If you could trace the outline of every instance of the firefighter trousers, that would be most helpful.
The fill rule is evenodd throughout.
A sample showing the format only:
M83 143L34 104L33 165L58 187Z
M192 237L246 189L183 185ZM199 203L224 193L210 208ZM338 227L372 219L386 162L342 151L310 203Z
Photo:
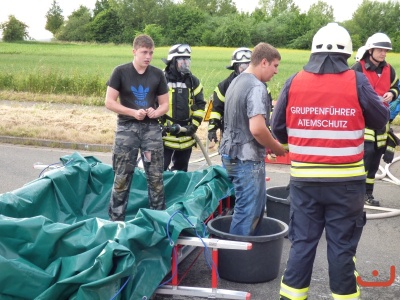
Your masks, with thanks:
M291 181L290 188L291 207L290 212L289 238L292 244L286 269L282 279L280 292L282 299L307 299L307 294L311 279L312 271L318 243L324 230L327 242L327 253L329 269L329 278L330 288L335 299L340 299L345 295L358 300L359 291L356 281L354 260L357 247L366 219L363 209L364 204L365 182L361 181L334 184L330 183L310 183ZM343 295L338 297L334 296Z

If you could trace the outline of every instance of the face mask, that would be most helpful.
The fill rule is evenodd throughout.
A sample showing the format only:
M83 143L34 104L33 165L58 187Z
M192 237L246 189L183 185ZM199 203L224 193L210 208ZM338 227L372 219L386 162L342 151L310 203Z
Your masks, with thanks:
M183 74L190 74L190 67L191 59L189 58L177 58L176 61L176 65L177 71Z
M239 73L239 74L246 70L248 68L249 64L250 63L243 63L239 64L239 69L238 67Z

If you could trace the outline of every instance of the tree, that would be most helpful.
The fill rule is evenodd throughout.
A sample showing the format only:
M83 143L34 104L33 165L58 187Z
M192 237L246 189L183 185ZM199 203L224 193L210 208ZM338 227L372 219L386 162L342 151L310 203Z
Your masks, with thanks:
M167 44L187 43L191 45L197 45L201 44L201 40L203 33L201 30L203 28L202 25L206 19L206 14L197 7L189 6L185 4L179 4L171 7L167 10L167 14L168 18L167 22L163 25Z
M102 11L98 13L90 24L90 28L93 35L93 38L96 42L105 43L111 42L116 43L121 43L122 41L119 37L123 27L119 24L117 12L111 8Z
M29 35L27 31L28 26L22 22L17 19L16 19L14 15L10 15L8 21L0 24L0 29L4 30L3 31L3 41L9 42L20 41L24 40L25 38L29 38Z
M265 11L267 15L272 17L276 17L279 15L291 12L300 12L299 6L295 5L294 0L259 0L259 4L261 7L261 9Z
M108 0L96 0L95 7L93 11L93 16L95 17L101 12L109 9L110 8L110 4L109 4Z
M56 38L60 40L67 41L91 41L93 38L90 29L90 23L92 20L91 11L86 7L81 5L78 9L72 12L68 19L65 23L56 34Z
M186 5L198 8L199 10L213 16L214 15L218 15L220 16L227 15L232 13L236 13L237 11L236 7L234 3L232 3L232 0L183 0L183 3Z
M64 20L64 18L62 14L62 10L58 4L55 0L53 0L52 6L51 7L46 14L46 19L47 19L45 27L45 29L49 31L54 35L56 34L63 24Z

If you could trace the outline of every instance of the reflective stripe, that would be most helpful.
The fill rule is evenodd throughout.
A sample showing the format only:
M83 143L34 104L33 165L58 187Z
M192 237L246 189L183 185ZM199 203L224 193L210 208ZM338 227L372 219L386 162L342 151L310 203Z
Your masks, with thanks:
M289 135L294 137L309 138L315 138L340 140L347 139L357 139L363 136L365 130L343 131L320 130L295 129L291 128L287 128L288 134Z
M226 101L225 100L225 96L223 95L222 94L217 86L214 91L217 95L218 99L222 102Z
M182 150L187 149L192 147L196 142L195 140L191 140L191 141L184 143L176 143L165 141L164 140L164 145L170 148L178 150Z
M203 89L203 85L200 83L198 87L194 90L194 94L195 96L199 94L202 90Z
M297 146L290 144L289 145L289 151L294 154L311 155L327 156L332 157L343 156L356 155L362 153L364 149L364 145L363 143L356 147L337 148L325 147L315 147L301 146Z
M292 288L286 285L282 282L281 281L280 294L280 295L292 300L303 300L307 299L307 294L309 289L308 287L306 288L298 289Z
M350 300L360 300L360 290L358 286L357 287L357 291L355 293L346 295L340 295L332 293L332 295L333 299Z
M367 176L366 183L369 184L374 184L374 178L368 178Z
M320 178L341 178L356 177L360 177L360 179L365 179L365 170L363 160L356 163L346 164L316 164L296 162L292 161L291 166L290 172L291 176L299 178L307 178L311 177Z
M193 111L193 116L200 117L198 118L203 119L204 115L205 115L205 111L203 110L199 110L201 109Z
M177 137L172 135L168 135L162 138L164 139L162 140L166 141L179 143L183 143L187 142L193 138L189 136L187 136Z
M221 120L221 114L217 112L211 112L210 117L210 119L216 119Z

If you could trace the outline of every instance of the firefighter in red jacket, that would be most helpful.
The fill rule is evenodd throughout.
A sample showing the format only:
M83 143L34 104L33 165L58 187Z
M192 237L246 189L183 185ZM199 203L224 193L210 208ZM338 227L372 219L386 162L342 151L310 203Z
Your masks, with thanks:
M273 112L271 127L274 135L280 143L288 146L291 161L290 178L290 192L291 206L289 232L289 238L292 243L286 269L282 278L280 293L281 299L307 299L318 242L324 230L326 235L330 290L334 299L360 299L360 291L356 281L354 257L366 218L364 213L365 173L363 161L364 130L365 126L375 129L383 128L389 118L389 112L372 88L364 74L350 70L346 60L352 55L352 42L347 30L335 23L330 23L319 30L313 37L311 55L309 61L302 70L288 79L284 85Z
M390 38L385 33L374 33L367 41L364 47L364 52L361 56L359 53L359 61L352 66L352 69L364 73L374 89L385 105L389 106L389 103L397 98L399 94L398 83L398 79L394 68L385 61L386 55L389 50L393 50ZM374 199L373 194L375 175L379 168L381 157L387 163L391 163L393 159L396 145L396 137L389 127L389 122L384 127L377 130L367 127L365 131L364 160L365 168L367 173L365 199L365 204L375 206L380 206L379 200Z

